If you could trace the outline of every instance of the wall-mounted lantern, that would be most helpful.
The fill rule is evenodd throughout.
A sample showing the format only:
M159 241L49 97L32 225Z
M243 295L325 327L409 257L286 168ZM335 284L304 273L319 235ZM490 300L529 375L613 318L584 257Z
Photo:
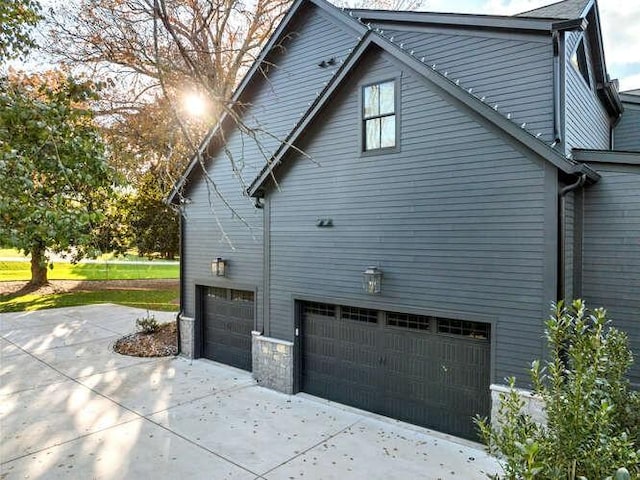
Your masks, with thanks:
M372 266L366 269L363 273L363 288L365 292L370 295L378 295L381 293L381 289L382 271L376 267Z
M216 276L222 277L226 276L227 263L228 262L220 257L217 257L215 261L213 261L211 265L212 271L212 273Z

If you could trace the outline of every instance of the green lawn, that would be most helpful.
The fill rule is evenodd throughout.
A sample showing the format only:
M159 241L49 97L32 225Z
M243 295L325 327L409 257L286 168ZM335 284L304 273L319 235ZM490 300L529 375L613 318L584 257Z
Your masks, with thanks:
M10 295L0 295L0 313L20 311L29 311L53 308L105 303L112 303L153 310L170 311L178 311L178 306L176 302L179 296L179 288L156 290L107 290L44 295L35 293L20 296Z
M179 265L160 262L151 262L143 264L83 263L74 265L69 263L56 262L48 275L49 280L123 280L128 279L132 280L155 279L179 279ZM30 277L30 266L29 262L0 261L0 281L28 281Z

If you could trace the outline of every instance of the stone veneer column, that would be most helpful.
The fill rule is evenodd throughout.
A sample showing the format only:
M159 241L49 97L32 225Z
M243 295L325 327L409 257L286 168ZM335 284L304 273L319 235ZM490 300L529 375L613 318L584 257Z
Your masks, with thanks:
M180 355L192 359L194 358L195 348L195 322L194 318L184 316L180 314L179 318L180 340Z
M529 390L519 389L515 389L518 394L524 403L523 413L529 414L535 422L545 426L546 423L546 415L544 409L544 403L542 399ZM494 428L499 427L498 422L499 416L500 394L509 392L510 388L508 385L494 384L490 385L492 406L491 411L491 423Z
M252 332L252 354L253 376L259 385L279 391L288 394L293 394L293 369L294 365L293 352L293 343L264 336L259 332Z

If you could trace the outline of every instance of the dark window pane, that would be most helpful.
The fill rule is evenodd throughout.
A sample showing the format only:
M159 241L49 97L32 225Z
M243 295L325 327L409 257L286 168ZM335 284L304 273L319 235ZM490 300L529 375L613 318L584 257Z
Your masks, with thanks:
M228 291L227 289L216 287L209 287L208 289L207 296L222 299L227 299L228 295L227 296Z
M391 312L387 312L386 315L387 321L387 325L418 330L429 330L430 320L428 316Z
M377 311L370 309L354 307L342 306L341 309L341 318L344 319L363 322L368 323L377 323Z
M232 301L243 302L253 302L254 298L254 296L253 292L249 291L235 290L231 290L231 299Z
M580 72L586 83L590 86L590 81L588 64L587 59L586 52L583 39L579 44L571 58L571 62L575 69Z
M380 118L376 118L365 121L365 150L378 149L380 148Z
M304 313L331 317L335 317L335 305L313 302L307 302L304 306Z
M383 117L379 120L381 120L381 135L380 148L394 147L396 140L396 132L395 115L391 116Z
M490 324L468 321L456 320L452 319L438 318L438 325L437 329L439 333L443 333L473 338L483 340L488 340L490 336Z
M379 115L391 114L395 112L395 86L394 82L388 82L380 85L380 102Z

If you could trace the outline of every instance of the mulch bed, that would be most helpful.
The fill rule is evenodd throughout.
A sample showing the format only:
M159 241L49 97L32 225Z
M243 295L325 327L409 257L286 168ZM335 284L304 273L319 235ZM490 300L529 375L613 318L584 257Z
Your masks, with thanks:
M172 356L177 355L177 331L175 321L169 323L161 324L157 331L153 333L146 333L138 332L127 335L117 340L113 347L115 352L125 355L141 357L155 357Z

